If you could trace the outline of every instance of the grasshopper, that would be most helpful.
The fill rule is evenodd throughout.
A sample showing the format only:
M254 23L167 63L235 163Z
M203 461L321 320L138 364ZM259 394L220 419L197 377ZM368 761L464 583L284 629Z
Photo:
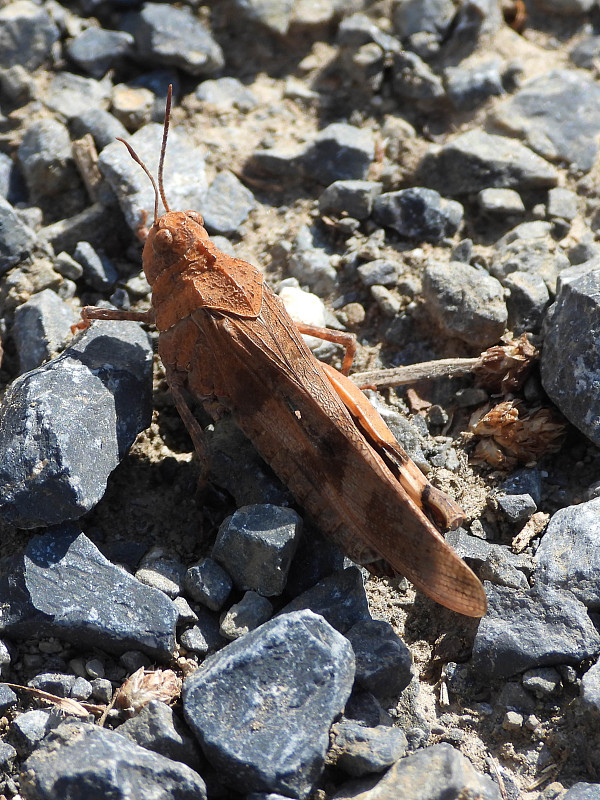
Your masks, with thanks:
M478 618L486 612L486 597L479 579L446 543L430 517L442 528L456 527L464 520L460 507L430 484L396 441L378 413L348 376L355 350L354 336L293 322L279 297L270 289L260 271L248 263L221 252L211 241L199 213L192 211L171 211L165 196L163 174L171 104L169 88L157 182L127 142L121 140L152 182L155 195L154 220L143 249L143 270L152 289L152 311L133 312L87 307L81 310L84 326L92 319L127 319L156 324L159 332L158 348L173 399L202 463L205 480L208 460L202 430L185 399L186 392L198 399L215 420L228 413L316 523L352 559L378 575L401 574L437 602L460 613ZM303 332L340 343L346 347L341 372L317 360L303 340ZM159 217L159 199L167 212Z

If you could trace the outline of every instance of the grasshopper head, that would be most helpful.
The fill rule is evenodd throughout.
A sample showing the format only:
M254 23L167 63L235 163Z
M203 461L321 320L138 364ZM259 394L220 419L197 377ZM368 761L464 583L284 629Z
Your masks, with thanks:
M203 219L201 215L194 211L177 212L169 211L156 220L149 232L143 251L143 266L148 282L152 285L161 273L179 263L183 269L190 264L197 262L199 257L208 255L205 243L209 241L208 235L203 225Z

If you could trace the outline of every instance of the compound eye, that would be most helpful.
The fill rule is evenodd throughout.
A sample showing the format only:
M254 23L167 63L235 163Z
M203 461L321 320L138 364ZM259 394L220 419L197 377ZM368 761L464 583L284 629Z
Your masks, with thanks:
M173 243L173 235L169 229L164 228L159 230L156 234L154 238L154 246L156 250L165 251L170 249Z
M204 222L203 217L196 211L189 210L185 212L187 217L198 224L203 226Z

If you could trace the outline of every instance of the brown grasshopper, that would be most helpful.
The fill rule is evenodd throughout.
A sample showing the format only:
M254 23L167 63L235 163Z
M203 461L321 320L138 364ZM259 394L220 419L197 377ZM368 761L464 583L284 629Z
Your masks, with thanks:
M228 413L319 526L351 559L379 575L400 573L437 602L463 614L479 618L486 612L486 597L479 579L446 543L425 511L442 527L457 527L463 519L461 508L430 484L400 446L374 408L347 376L356 350L354 336L294 323L277 295L269 288L258 269L219 250L211 241L199 213L170 211L163 188L163 172L172 96L169 88L157 182L126 141L129 152L149 176L155 192L154 220L143 249L143 268L152 290L152 310L142 313L84 307L82 319L127 319L156 324L159 331L159 350L173 398L207 473L207 459L202 430L185 400L184 390L200 400L215 419ZM302 332L343 344L346 349L341 373L316 359L304 342ZM159 197L167 213L158 217Z

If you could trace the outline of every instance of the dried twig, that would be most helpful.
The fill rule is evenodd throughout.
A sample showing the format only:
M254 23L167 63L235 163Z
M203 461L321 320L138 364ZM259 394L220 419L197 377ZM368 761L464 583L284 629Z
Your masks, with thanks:
M98 200L99 187L102 180L102 176L97 165L98 159L98 155L93 138L90 134L85 134L81 139L72 141L72 154L89 196L93 203Z
M349 377L360 387L381 389L405 385L428 379L434 379L444 377L457 377L473 371L481 363L481 357L475 358L454 358L431 361L407 366L385 369L372 370L353 374Z

